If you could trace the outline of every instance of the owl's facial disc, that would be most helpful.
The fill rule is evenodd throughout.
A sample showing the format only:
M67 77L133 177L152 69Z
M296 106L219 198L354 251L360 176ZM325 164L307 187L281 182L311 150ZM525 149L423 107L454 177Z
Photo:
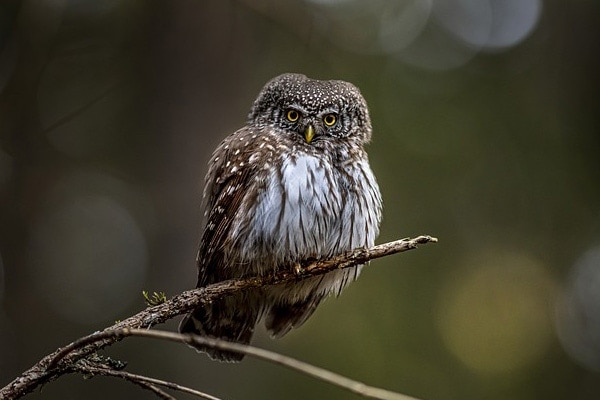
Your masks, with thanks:
M308 124L305 129L304 132L304 137L308 145L309 144L310 144L313 139L315 135L315 131L313 126L312 124Z

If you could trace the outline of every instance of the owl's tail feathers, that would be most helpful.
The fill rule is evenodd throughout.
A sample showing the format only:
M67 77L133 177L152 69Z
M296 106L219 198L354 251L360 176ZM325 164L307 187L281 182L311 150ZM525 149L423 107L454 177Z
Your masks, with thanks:
M266 316L265 325L273 338L280 338L289 332L291 329L300 327L314 312L325 296L312 296L308 298L294 303L276 304L271 307Z
M249 344L251 340L258 317L258 313L251 308L239 307L231 307L231 303L232 299L220 299L208 304L197 308L183 319L179 326L180 333L191 333L207 337L217 338L228 341L243 344ZM242 360L244 356L243 354L215 349L207 346L193 346L199 351L206 353L212 359L224 362L238 362Z

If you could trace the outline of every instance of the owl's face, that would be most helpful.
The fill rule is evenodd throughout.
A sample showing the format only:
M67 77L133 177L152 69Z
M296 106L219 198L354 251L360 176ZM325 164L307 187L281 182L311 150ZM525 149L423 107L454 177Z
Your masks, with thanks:
M342 81L326 81L310 79L303 75L297 74L285 74L277 77L267 83L255 101L249 116L249 123L260 127L265 126L276 128L295 141L316 146L320 143L345 138L363 144L369 141L371 136L371 125L366 103L359 90L352 84Z

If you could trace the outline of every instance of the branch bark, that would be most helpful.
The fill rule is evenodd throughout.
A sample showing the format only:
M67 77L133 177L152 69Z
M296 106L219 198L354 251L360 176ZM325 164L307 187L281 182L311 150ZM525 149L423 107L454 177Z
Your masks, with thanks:
M416 398L365 384L330 371L284 355L252 346L229 342L223 340L195 335L183 334L157 330L126 329L99 332L80 339L70 345L51 362L55 365L71 351L94 342L98 342L110 337L117 337L122 338L132 336L159 339L195 345L206 346L228 351L242 353L249 356L283 366L365 397L378 400L418 400ZM135 375L138 379L142 378L142 382L164 385L166 382ZM121 371L114 371L111 375L128 374ZM206 398L204 392L201 398ZM78 364L86 360L80 360ZM210 399L215 400L211 395ZM166 386L173 388L175 386Z
M115 370L104 365L98 365L98 363L90 362L86 359L82 359L73 366L73 370L81 373L85 375L97 375L114 377L122 379L135 384L153 392L162 399L171 400L176 399L157 387L160 386L181 392L190 394L202 399L213 400L221 400L218 398L210 395L178 384L145 376L134 374L124 371ZM142 332L154 332L145 330Z
M205 287L186 291L158 305L150 307L101 331L116 331L128 328L134 329L151 327L188 312L200 305L234 292L262 286L293 282L312 276L320 275L336 269L346 268L366 263L370 260L414 249L420 244L437 242L436 238L429 236L420 236L413 239L409 238L378 245L368 249L358 249L326 260L312 260L302 263L301 271L282 270L273 275L244 278L225 281ZM108 336L100 341L93 341L73 351L67 351L68 346L59 349L43 358L29 369L0 390L0 398L8 400L18 399L31 392L41 385L51 381L65 374L73 372L72 368L76 362L105 347L121 340L123 336ZM65 356L57 363L58 356Z

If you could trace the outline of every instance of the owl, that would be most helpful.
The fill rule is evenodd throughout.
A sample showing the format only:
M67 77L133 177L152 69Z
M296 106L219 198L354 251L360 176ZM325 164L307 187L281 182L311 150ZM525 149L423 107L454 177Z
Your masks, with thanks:
M228 136L213 152L205 182L205 224L197 258L199 271L197 286L202 287L229 279L272 274L281 269L294 269L302 260L328 258L356 248L372 246L379 232L382 209L381 195L364 147L371 139L372 129L367 105L359 90L352 84L338 80L315 80L300 74L283 74L269 81L260 92L251 109L245 126ZM302 325L329 294L338 295L350 282L358 277L362 265L293 282L243 291L198 307L182 320L179 332L197 334L245 344L249 343L259 320L264 319L266 328L275 339ZM243 355L209 348L199 348L212 358L224 361L239 361Z

